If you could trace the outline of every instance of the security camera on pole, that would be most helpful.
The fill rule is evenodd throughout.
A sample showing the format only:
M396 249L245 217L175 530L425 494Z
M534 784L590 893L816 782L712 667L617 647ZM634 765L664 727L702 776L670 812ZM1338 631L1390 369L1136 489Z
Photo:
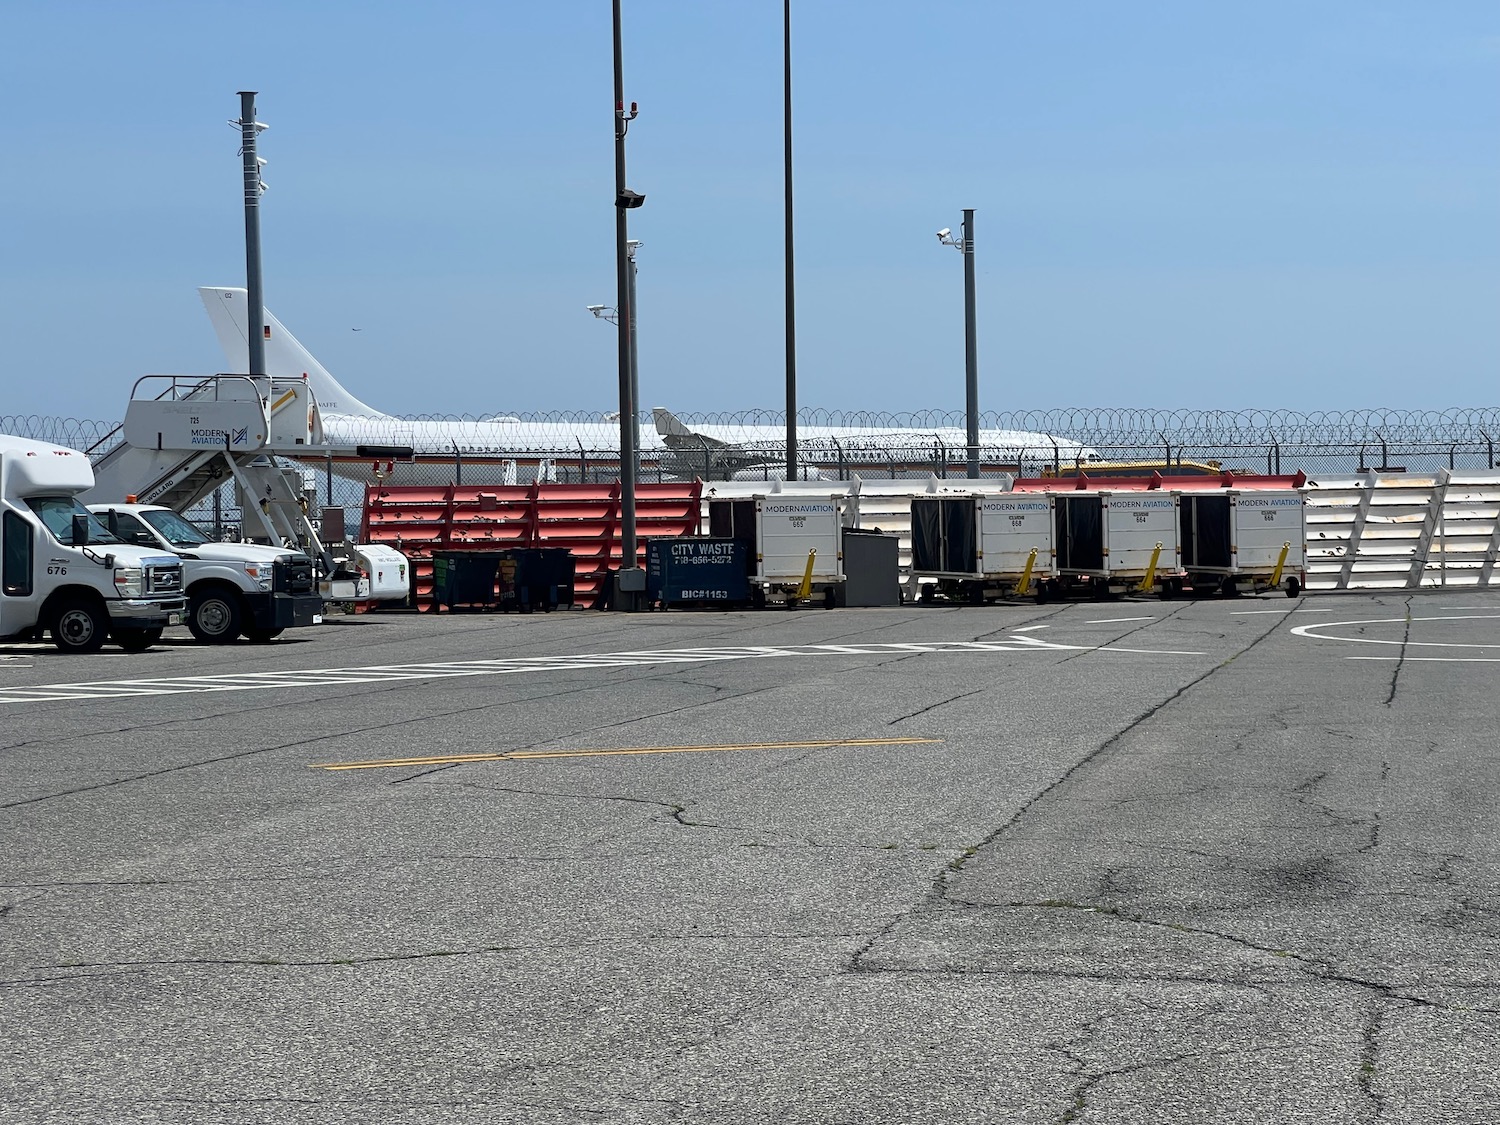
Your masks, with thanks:
M975 313L975 280L973 223L974 209L963 209L962 238L952 239L950 228L944 228L936 233L941 244L960 250L964 256L966 374L966 413L967 477L974 480L980 476L976 322Z

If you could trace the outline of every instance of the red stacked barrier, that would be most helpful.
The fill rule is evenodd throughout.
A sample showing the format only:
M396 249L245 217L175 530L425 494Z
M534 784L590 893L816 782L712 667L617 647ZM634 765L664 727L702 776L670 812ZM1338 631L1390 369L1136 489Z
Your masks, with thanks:
M433 551L555 547L569 548L575 560L575 598L578 604L591 605L609 572L620 565L620 485L566 484L536 484L521 486L367 486L360 542L386 544L407 555L412 565L414 604L424 608L433 604ZM701 481L637 486L637 538L691 535L699 531Z

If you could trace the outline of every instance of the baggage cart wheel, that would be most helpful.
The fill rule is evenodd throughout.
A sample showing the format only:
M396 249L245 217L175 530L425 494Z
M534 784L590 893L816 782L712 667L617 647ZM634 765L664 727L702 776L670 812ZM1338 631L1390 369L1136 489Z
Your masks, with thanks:
M1226 576L1223 580L1220 588L1221 592L1224 597L1233 598L1240 596L1240 591L1236 579L1232 576Z
M1037 583L1035 595L1035 599L1038 605L1044 605L1049 601L1052 593L1049 582L1044 581Z
M1301 593L1301 581L1296 577L1291 577L1287 580L1286 587L1286 593L1288 598L1295 598Z
M970 584L967 593L967 599L970 605L981 606L985 604L985 594L984 587L982 583L975 582Z
M837 595L834 587L830 586L825 588L823 600L823 609L830 610L836 608L837 602Z

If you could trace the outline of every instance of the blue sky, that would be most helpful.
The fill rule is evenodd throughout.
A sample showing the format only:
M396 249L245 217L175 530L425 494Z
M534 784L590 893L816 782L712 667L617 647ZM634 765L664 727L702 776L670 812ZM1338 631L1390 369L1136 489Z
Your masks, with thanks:
M1500 340L1500 6L1490 2L1056 3L793 0L799 396L804 407L882 410L963 408L963 262L932 235L976 207L981 408L991 410L1079 406L1346 408L1496 406ZM0 301L7 352L1 413L117 418L138 375L219 371L224 365L195 287L245 282L236 90L258 89L267 183L262 226L267 304L359 397L398 414L612 409L616 393L615 330L584 310L615 299L610 5L604 0L484 3L10 3L0 13L8 60L0 75ZM629 184L648 198L638 212L641 403L697 412L783 404L781 4L775 0L624 0L626 97L642 105L629 139Z

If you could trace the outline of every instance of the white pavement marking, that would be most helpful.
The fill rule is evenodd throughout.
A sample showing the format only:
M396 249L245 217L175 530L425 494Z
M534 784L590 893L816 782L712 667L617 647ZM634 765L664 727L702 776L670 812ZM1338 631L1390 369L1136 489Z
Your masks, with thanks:
M1365 637L1325 636L1313 630L1325 630L1348 626L1361 626L1379 624L1400 624L1436 621L1500 620L1500 613L1461 615L1448 614L1425 617L1399 617L1332 622L1293 627L1290 633L1309 639L1394 646L1410 648L1431 647L1477 649L1500 649L1500 642L1479 644L1472 643L1399 640Z
M1231 611L1230 615L1236 616L1241 615L1282 614L1291 613L1331 613L1335 611L1331 609L1295 609L1289 610L1279 609L1277 610L1237 611Z
M1500 658L1472 657L1406 657L1404 661L1402 657L1396 656L1349 656L1344 659L1352 660L1399 662L1409 663L1414 662L1493 662L1500 663Z
M475 677L518 673L734 661L784 657L859 656L924 653L945 654L1048 651L1065 652L1103 651L1100 646L1062 644L1028 636L1014 636L1004 640L695 648L410 664L102 681L0 689L0 705L35 702L242 691L266 689L321 688L335 685ZM1156 655L1203 655L1170 651L1113 649Z
M1179 655L1206 656L1206 652L1186 650L1148 650L1105 645L1094 651L1107 652L1117 652L1159 655Z
M1129 617L1109 619L1099 619L1086 621L1085 624L1091 624L1114 623L1155 620L1155 616L1139 616L1135 617Z
M1049 626L1045 624L1041 624L1031 626L1018 628L1011 631L1015 633L1024 633L1048 628Z

